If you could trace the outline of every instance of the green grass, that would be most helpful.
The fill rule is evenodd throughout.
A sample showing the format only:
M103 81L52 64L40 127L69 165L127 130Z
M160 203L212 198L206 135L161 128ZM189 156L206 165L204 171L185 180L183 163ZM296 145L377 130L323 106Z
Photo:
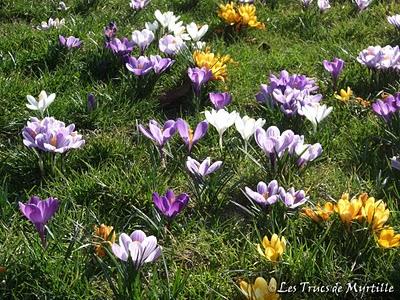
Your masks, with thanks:
M232 36L226 32L216 13L218 1L155 0L143 11L133 16L126 0L68 0L69 11L57 11L58 1L4 1L0 3L0 97L0 264L8 269L0 275L0 299L110 299L114 295L107 280L117 276L112 258L107 256L101 264L94 254L92 243L93 226L103 223L114 226L116 234L141 229L156 236L163 247L163 257L153 265L146 265L142 272L142 299L242 299L237 283L240 279L275 278L293 285L308 281L315 285L345 285L350 282L365 284L387 282L394 286L395 294L377 295L385 298L399 296L399 250L381 250L363 226L355 224L351 232L347 232L338 220L331 226L320 227L296 213L289 213L277 204L267 212L248 213L234 202L247 208L251 206L241 191L245 186L254 187L260 181L271 181L275 176L255 163L242 152L243 142L233 128L224 133L224 151L219 150L217 132L212 127L193 152L196 158L210 157L225 161L220 173L231 177L218 195L200 200L195 198L185 168L187 151L177 135L170 143L171 157L167 157L166 168L162 168L153 144L137 131L137 125L153 118L162 121L182 117L192 125L205 118L194 110L190 93L180 98L162 97L166 91L185 85L186 61L181 57L169 73L162 76L151 93L143 99L135 98L134 79L103 47L102 28L111 20L117 21L120 36L129 36L133 29L142 29L145 21L152 21L155 9L175 11L185 23L209 24L210 28L205 40L213 51L231 56L236 63L230 65L228 82L210 84L208 90L227 90L233 94L233 104L228 108L253 117L264 117L267 121L265 127L276 125L282 130L291 128L309 143L321 142L323 149L323 156L303 170L293 168L275 177L286 187L307 190L312 203L339 198L345 192L355 195L364 191L387 202L391 212L389 223L399 231L399 174L391 170L387 159L398 153L396 148L387 146L382 140L387 126L369 110L357 105L345 105L334 99L329 76L323 69L322 60L340 56L347 62L339 83L340 88L351 87L356 95L373 101L380 91L395 92L400 90L398 76L377 83L355 59L359 52L370 45L395 45L400 40L399 34L386 20L386 15L400 12L400 4L375 1L364 13L356 14L350 1L335 1L329 11L321 16L313 3L312 11L303 12L298 1L278 1L277 8L257 3L257 16L268 27L263 31L250 29ZM32 112L25 107L27 94L37 96L42 89L57 93L56 101L49 108L50 115L68 124L74 123L87 142L81 150L71 151L65 161L64 169L42 178L35 154L22 144L21 131ZM278 112L267 110L257 104L254 97L261 83L267 83L269 74L283 69L316 78L325 103L335 108L315 134L307 121L290 122ZM35 229L19 212L18 201L26 202L30 195L59 198L62 206L50 224L49 247L43 251ZM164 193L168 187L192 195L188 206L168 228L156 218L151 197L152 192ZM288 241L287 250L278 265L270 264L257 253L256 246L264 235L281 232ZM77 36L84 40L84 48L75 51L59 52L58 34ZM66 17L65 28L40 31L34 28L49 17ZM297 293L282 295L288 299L336 298L334 294ZM86 98L89 91L95 94L99 106L92 114L87 111ZM265 159L253 140L251 154L260 162ZM202 110L211 108L205 100ZM150 53L158 51L153 44Z

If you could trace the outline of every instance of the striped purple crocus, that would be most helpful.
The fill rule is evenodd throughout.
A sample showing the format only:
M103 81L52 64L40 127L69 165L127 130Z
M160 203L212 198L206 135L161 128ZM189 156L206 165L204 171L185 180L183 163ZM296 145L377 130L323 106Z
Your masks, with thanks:
M158 211L166 217L170 219L174 218L178 214L182 211L184 207L188 204L189 198L188 194L184 193L177 195L176 196L172 189L168 189L165 195L160 195L156 192L152 193L153 202Z

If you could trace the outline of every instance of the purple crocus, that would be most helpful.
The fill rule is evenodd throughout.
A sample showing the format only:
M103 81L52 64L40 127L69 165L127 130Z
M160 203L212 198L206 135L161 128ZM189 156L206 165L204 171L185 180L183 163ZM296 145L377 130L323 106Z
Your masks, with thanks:
M344 62L342 59L334 57L333 61L323 60L323 65L326 71L328 71L331 75L333 79L333 86L335 90L336 88L336 84L340 74L342 71L344 66Z
M131 53L133 51L134 47L135 44L131 41L124 37L122 40L115 38L111 39L107 44L106 47L110 49L113 53L114 54L122 57L127 55Z
M89 93L87 99L87 104L88 110L89 112L93 111L96 107L96 101L95 96L91 93Z
M181 212L186 205L187 205L189 200L189 196L185 193L175 196L174 192L170 189L168 189L164 197L155 192L152 195L154 204L159 212L165 216L170 219L174 218L177 214Z
M59 39L60 45L69 49L76 48L80 48L82 44L82 40L81 42L80 39L73 36L69 36L68 38L63 37L65 36L59 35Z
M139 125L139 129L142 133L143 134L154 142L159 148L163 148L164 146L168 141L174 134L176 131L176 122L172 120L167 120L162 128L155 120L151 120L149 123L149 130L146 129L143 125Z
M143 9L149 4L151 0L131 0L130 7L135 10L138 11Z
M212 71L204 67L200 68L194 67L196 68L189 68L188 71L188 75L192 82L193 87L196 94L197 96L198 94L199 96L202 85L206 84L212 77Z
M66 127L64 123L52 117L47 117L42 120L32 117L27 123L22 132L23 140L24 145L31 148L36 148L45 152L64 153L72 149L76 149L81 147L85 144L85 140L74 130L76 125L72 124Z
M107 41L109 41L115 38L116 36L117 31L117 27L115 22L110 22L104 29L104 35Z
M208 157L202 162L201 163L194 159L188 156L187 160L186 165L188 169L191 173L197 177L203 178L213 173L219 169L222 165L222 161L217 161L211 164L211 159L212 158Z
M257 203L263 207L273 204L279 199L279 195L278 190L279 188L278 183L276 180L272 180L268 185L262 181L258 183L257 187L257 191L254 191L247 187L245 187L246 194L253 200Z
M216 93L212 92L210 93L209 94L209 98L211 102L214 106L216 110L223 109L228 105L230 104L232 100L232 96L228 93L226 92L220 93Z
M304 144L298 143L298 145L296 145L295 150L296 154L299 155L299 159L297 161L298 166L301 167L308 163L309 162L314 160L321 155L322 151L322 147L320 143L316 143L312 145L308 144Z
M175 62L175 60L173 60L170 58L162 58L161 56L157 55L151 55L150 58L151 63L152 63L155 74L159 75L161 74L170 68Z
M47 246L46 245L46 231L45 226L48 222L53 216L59 208L59 201L55 198L50 197L44 200L41 199L37 196L32 196L26 204L19 202L19 207L23 215L34 224L35 227L38 232L42 242L43 247Z
M400 170L400 157L398 156L394 156L390 159L391 163L391 166L393 169Z
M176 127L180 136L188 147L190 152L193 146L202 138L203 138L206 133L208 129L208 123L207 121L203 121L198 124L193 134L193 130L190 127L187 122L180 118L176 120Z
M381 117L387 122L389 122L392 117L400 108L400 93L396 93L395 95L391 95L381 100L377 100L376 102L372 104L372 109L374 113Z
M135 230L130 236L124 233L121 234L119 238L119 245L115 243L112 246L112 250L115 256L121 260L127 262L129 257L132 259L133 265L135 270L138 270L142 265L146 263L153 262L158 259L161 254L162 250L161 246L157 245L157 238L154 236L147 236L143 231L139 230Z
M129 56L128 61L126 64L126 68L137 76L143 76L149 73L153 68L153 64L148 57L142 56L138 57L140 58L130 57Z
M292 187L287 191L282 187L279 188L279 193L281 201L285 204L286 207L293 209L305 203L308 199L309 198L305 196L305 192L302 190L297 191Z

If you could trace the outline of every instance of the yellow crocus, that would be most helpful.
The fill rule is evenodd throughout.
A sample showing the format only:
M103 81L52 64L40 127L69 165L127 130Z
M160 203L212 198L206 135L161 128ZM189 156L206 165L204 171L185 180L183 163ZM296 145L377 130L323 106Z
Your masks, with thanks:
M221 4L219 6L218 16L226 23L230 25L238 24L240 22L241 18L241 17L235 8L235 4L231 2L225 5Z
M239 14L241 18L240 24L244 26L248 26L253 27L260 29L264 29L265 28L265 24L258 21L257 20L256 12L256 8L254 5L250 4L244 4L246 5L241 5L238 10Z
M318 203L316 209L306 208L302 210L303 214L304 214L313 220L318 223L324 221L328 220L330 216L334 211L334 204L331 202L326 202L322 208Z
M378 243L381 247L386 248L390 248L399 247L400 245L400 234L395 234L393 228L389 227L390 228L382 229L380 232L378 238Z
M248 300L276 300L280 299L280 295L277 292L277 281L273 278L270 279L269 283L262 277L258 277L253 284L242 281L240 283L240 288L242 292Z
M362 216L366 219L367 223L371 225L373 230L376 231L380 230L388 220L390 213L388 209L386 208L386 204L381 200L377 201L376 202L374 197L368 197L366 201L364 201L362 209Z
M193 53L193 57L196 67L200 68L204 67L212 72L212 80L219 80L224 82L227 76L227 63L232 61L229 55L220 56L215 54L211 52L209 48L204 51L196 51Z
M269 240L267 236L264 236L263 241L262 239L262 244L258 244L257 247L259 254L263 256L269 260L275 262L279 260L286 248L286 239L282 236L280 240L277 234L273 234L271 238L271 240Z
M351 87L347 87L347 91L343 89L340 90L340 95L338 95L335 91L335 98L344 102L348 102L352 96L353 95L353 91L349 88Z
M337 203L335 207L335 210L339 215L343 223L349 224L354 220L358 220L358 221L362 219L361 209L363 205L363 202L361 198L353 199L349 200L349 194L346 193L342 195L342 196Z
M98 256L103 257L105 256L105 252L103 243L109 244L110 246L115 242L116 236L115 238L115 234L113 231L113 227L102 224L98 227L96 226L94 227L95 231L94 236L95 234L95 251ZM110 235L112 231L112 235L110 237Z

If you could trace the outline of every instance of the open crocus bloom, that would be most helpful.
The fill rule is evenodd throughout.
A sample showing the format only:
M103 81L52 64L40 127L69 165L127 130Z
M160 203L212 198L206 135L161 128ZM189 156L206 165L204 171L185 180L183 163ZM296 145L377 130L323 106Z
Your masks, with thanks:
M46 92L47 91L42 90L39 95L37 100L32 96L31 95L27 95L27 99L29 103L30 104L26 104L27 108L28 108L32 110L38 110L43 114L44 112L51 103L55 100L56 95L57 94L53 93L48 96Z
M138 270L142 265L146 263L153 262L161 255L162 249L157 243L156 237L152 236L147 236L142 230L136 230L129 236L123 232L119 238L119 245L115 243L112 246L112 250L115 256L117 256L120 260L124 261L128 261L129 256L131 258L135 269Z
M203 178L218 170L221 166L222 165L222 161L217 161L211 164L211 159L212 158L208 157L202 162L201 163L196 160L191 158L192 157L188 157L187 160L186 164L189 171L194 175Z
M315 132L317 129L317 127L319 123L323 120L332 112L333 108L334 107L328 107L324 104L325 105L320 105L320 103L315 103L311 105L304 106L302 110L304 116L312 123Z
M150 58L151 63L152 63L155 74L159 75L168 70L175 62L176 61L169 58L162 58L161 56L157 55L151 55Z
M160 196L158 193L154 192L152 196L154 205L155 205L158 211L168 218L172 219L173 218L182 211L184 207L188 204L189 198L188 194L185 193L175 196L174 192L169 188L164 196Z
M142 31L136 30L132 33L132 42L140 48L141 52L142 55L144 52L149 46L154 39L154 37L155 37L153 32L147 29L143 29Z
M260 244L257 245L257 249L260 255L273 262L275 262L279 260L286 248L286 239L282 236L280 239L277 234L273 234L271 238L271 240L269 240L267 236L264 236L261 246Z
M135 45L133 41L129 41L126 37L121 40L117 38L112 38L107 44L107 48L111 49L112 52L117 55L122 56L123 56L127 55L133 51Z
M188 147L190 152L192 148L201 138L203 138L206 133L208 129L208 123L207 121L203 121L198 124L193 134L193 131L189 126L187 122L180 118L176 121L176 127L180 136Z
M171 120L166 121L163 127L154 120L149 121L149 129L147 130L143 125L139 125L139 129L143 134L154 142L158 147L162 148L168 141L173 135L176 131L175 121Z
M281 201L289 208L293 209L303 204L307 201L308 201L308 197L305 196L305 192L303 190L295 191L293 187L291 188L286 192L284 188L280 187L279 189L279 193Z
M257 187L257 191L254 191L247 187L245 187L246 194L253 200L260 205L264 207L268 205L274 204L279 198L279 194L278 192L279 188L278 183L276 180L272 180L267 187L266 183L262 182L262 181L258 183Z
M227 111L223 109L221 109L217 111L213 109L211 111L205 111L206 120L213 126L215 127L219 134L220 140L220 146L222 149L222 137L224 132L235 123L236 117L237 119L238 113L234 111L230 113Z
M126 64L126 68L131 72L137 76L143 76L148 74L153 68L153 64L148 57L142 56L138 57L140 58L130 57L129 56L128 61Z
M199 30L199 27L193 22L186 26L186 29L189 35L193 42L198 42L206 33L208 29L208 25L203 25Z
M178 36L175 36L170 34L163 37L159 40L159 47L160 51L168 55L174 56L178 54L185 46L185 44L182 38Z
M383 229L379 232L378 239L378 243L381 247L386 248L391 248L400 247L400 234L395 234L395 231L390 227Z
M278 300L281 298L277 292L277 281L273 278L270 279L269 283L262 277L257 277L253 285L242 280L240 283L240 288L246 299L251 300Z
M261 127L265 124L265 120L260 118L256 120L247 116L242 117L241 119L239 115L235 121L235 125L237 130L245 141L249 141L250 137L254 135L256 129Z

